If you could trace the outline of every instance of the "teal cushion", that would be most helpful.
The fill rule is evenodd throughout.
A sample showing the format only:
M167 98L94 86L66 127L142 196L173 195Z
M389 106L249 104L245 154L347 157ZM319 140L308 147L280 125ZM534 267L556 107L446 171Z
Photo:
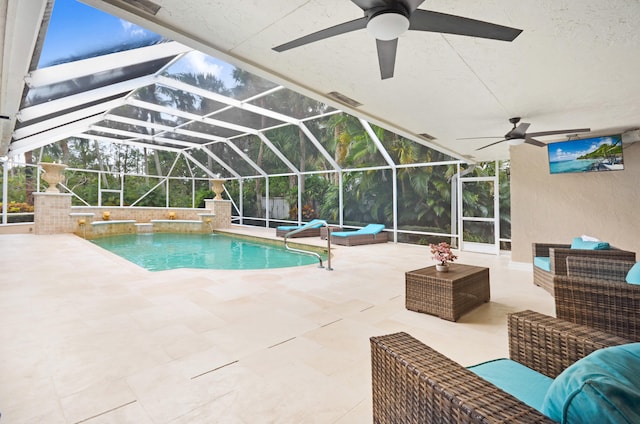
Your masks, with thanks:
M279 226L278 225L277 230L286 231L292 231L300 228L300 226Z
M368 225L361 229L356 231L360 234L376 234L382 231L385 227L383 224L368 224Z
M344 231L342 232L333 232L331 233L331 237L346 237L360 234L355 231Z
M323 226L324 225L324 221L323 220L315 219L306 224L309 228L319 228Z
M604 242L584 241L581 237L577 237L572 240L571 249L594 250L609 250L610 246L608 242Z
M374 235L379 233L386 227L382 224L368 224L368 225L360 229L354 231L350 231L334 232L331 233L332 237L346 237L358 235Z
M542 413L554 420L564 423L640 423L640 352L640 342L607 348L596 351L565 369L552 383L542 404Z
M636 284L640 285L640 262L634 264L630 270L628 272L626 276L626 282L630 284Z
M535 257L534 260L534 265L541 269L542 269L549 272L551 271L550 258L548 257Z
M278 225L277 230L286 231L291 231L299 229L304 227L309 228L319 228L323 226L324 222L325 221L314 219L308 223L300 226L279 226Z
M510 359L498 359L473 366L468 368L469 370L525 403L541 412L542 403L549 388L554 380Z

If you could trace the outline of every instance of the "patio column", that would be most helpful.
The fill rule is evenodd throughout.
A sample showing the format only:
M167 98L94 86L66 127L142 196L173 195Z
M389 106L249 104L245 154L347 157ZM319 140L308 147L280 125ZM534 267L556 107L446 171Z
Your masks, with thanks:
M62 193L40 192L42 193L34 193L34 226L36 235L46 235L64 233L74 233L74 219L70 214L71 212L72 194Z
M219 228L227 228L231 227L231 200L225 200L205 199L205 208L211 211L214 216L211 218L212 228L216 229Z

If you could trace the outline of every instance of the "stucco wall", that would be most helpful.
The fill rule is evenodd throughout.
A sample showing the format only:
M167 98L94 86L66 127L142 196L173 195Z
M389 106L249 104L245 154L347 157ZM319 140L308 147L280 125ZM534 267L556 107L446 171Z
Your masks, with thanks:
M547 149L524 145L511 148L511 176L512 262L531 262L531 242L570 243L573 237L585 234L597 237L619 248L635 251L640 259L640 142L632 145L625 145L624 153L625 171L595 172L576 174L549 174Z

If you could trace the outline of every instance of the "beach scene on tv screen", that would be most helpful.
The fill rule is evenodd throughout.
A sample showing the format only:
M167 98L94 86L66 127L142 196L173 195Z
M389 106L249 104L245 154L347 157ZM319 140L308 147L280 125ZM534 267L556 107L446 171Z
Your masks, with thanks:
M622 141L620 135L615 135L552 143L548 144L548 150L550 171L552 174L561 173L624 170L623 158Z

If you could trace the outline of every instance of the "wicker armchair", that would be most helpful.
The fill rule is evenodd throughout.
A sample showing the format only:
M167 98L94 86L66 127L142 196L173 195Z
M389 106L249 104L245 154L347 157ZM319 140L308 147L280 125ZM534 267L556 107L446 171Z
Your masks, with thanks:
M599 329L610 333L636 341L640 341L640 286L626 283L625 278L629 270L635 263L634 261L609 260L577 257L569 256L567 260L567 276L557 276L554 287L556 314L558 318Z
M373 423L487 423L492 422L515 423L553 423L547 417L404 332L371 338L373 405ZM626 339L597 330L530 311L525 311L508 315L509 350L511 359L553 378L572 363L598 349L631 342Z
M566 258L569 256L577 256L589 258L597 258L635 261L635 252L627 251L619 249L613 247L608 250L594 250L572 249L570 244L532 243L532 250L533 258L538 257L550 257L550 272L542 269L536 266L533 267L533 283L538 286L544 289L552 295L554 295L554 281L557 276L567 274L566 267Z

